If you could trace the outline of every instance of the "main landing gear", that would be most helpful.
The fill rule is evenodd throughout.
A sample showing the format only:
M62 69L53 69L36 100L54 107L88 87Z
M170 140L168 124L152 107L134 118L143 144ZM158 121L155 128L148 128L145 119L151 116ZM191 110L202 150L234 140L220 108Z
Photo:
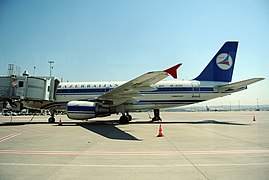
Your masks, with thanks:
M55 111L53 110L50 111L51 116L48 120L49 123L55 123Z
M158 109L154 109L154 117L152 118L152 122L157 121L162 121L162 119L160 117L160 110Z
M130 121L132 120L132 116L128 114L130 113L122 113L122 115L119 120L119 124L129 124L129 120ZM154 109L154 117L152 118L152 122L158 121L162 121L161 117L160 116L160 110L158 109Z
M122 113L122 115L119 120L119 124L129 124L129 120L130 122L132 120L132 116L127 113L125 114L126 113Z

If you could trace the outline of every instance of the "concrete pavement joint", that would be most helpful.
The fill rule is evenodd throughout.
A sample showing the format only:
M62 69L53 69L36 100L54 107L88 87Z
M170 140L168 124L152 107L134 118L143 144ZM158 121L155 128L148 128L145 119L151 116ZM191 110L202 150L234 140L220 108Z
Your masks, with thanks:
M222 136L227 138L236 140L247 143L252 145L259 146L263 148L268 148L259 144L255 143L245 140L230 136L223 134L220 133L206 128L198 128L204 130L205 130L212 133Z
M137 152L132 151L128 152L128 151L124 152L110 151L42 151L22 150L0 150L0 154L15 154L22 155L26 154L41 155L207 155L232 154L267 154L269 153L269 149L259 150L260 149L246 150L229 150L209 151L181 151L177 149L177 151L154 151L150 152L142 151L141 152L137 151Z
M193 167L193 164L158 164L160 165L152 164L141 164L131 165L121 164L117 165L101 164L47 164L29 163L0 163L0 166L41 166L60 167L95 167L120 168L135 168L133 167L140 168L144 168L148 167L152 168L169 167ZM227 166L269 166L269 163L245 163L247 164L241 163L235 163L227 164L229 163L225 164L196 164L196 166L203 167L208 167Z
M203 175L201 176L203 176L207 179L209 180L209 178L195 165L186 155L182 153L180 149L178 149L176 145L169 140L171 139L169 139L166 137L165 137L170 144L179 152L180 152L180 153L187 161L191 163L194 168L199 172L201 172L199 173Z

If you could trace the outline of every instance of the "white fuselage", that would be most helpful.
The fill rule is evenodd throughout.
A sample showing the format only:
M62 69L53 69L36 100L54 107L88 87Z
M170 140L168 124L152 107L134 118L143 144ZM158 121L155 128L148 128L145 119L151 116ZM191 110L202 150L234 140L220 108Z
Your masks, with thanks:
M134 97L133 97L131 101L124 102L124 109L128 112L139 110L150 109L155 109L177 107L192 104L227 95L230 93L219 93L217 89L213 89L217 85L222 85L226 83L220 82L214 82L184 81L175 80L173 81L161 81L151 86L153 88L145 91L140 91L140 93ZM65 110L68 102L76 100L83 100L94 101L101 95L121 85L126 82L66 82L60 84L57 89L55 102L24 102L25 106L34 108L57 109Z

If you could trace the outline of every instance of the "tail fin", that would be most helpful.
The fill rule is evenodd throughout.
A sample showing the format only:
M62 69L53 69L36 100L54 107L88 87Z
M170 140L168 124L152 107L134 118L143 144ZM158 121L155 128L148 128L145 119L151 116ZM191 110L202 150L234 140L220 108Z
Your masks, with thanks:
M227 41L216 54L199 76L194 79L194 80L203 81L214 81L227 82L231 82L232 78L236 55L238 44L238 42L234 41Z

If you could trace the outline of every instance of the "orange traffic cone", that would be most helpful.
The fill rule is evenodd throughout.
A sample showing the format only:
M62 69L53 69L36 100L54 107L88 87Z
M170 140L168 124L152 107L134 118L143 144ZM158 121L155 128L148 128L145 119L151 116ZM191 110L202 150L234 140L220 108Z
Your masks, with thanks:
M256 121L255 114L253 117L253 121Z
M60 126L62 126L61 117L58 124Z
M163 133L162 132L162 127L160 123L159 130L159 135L158 133L157 137L164 137Z

